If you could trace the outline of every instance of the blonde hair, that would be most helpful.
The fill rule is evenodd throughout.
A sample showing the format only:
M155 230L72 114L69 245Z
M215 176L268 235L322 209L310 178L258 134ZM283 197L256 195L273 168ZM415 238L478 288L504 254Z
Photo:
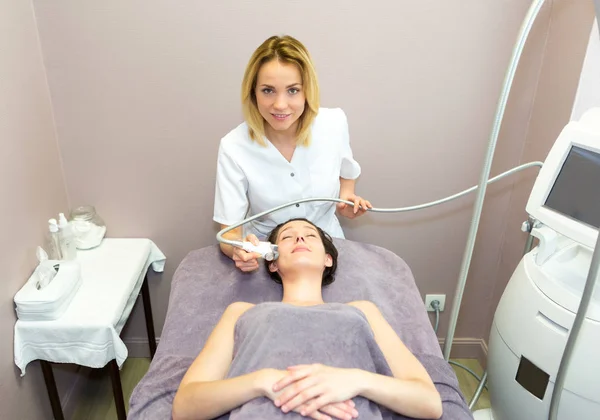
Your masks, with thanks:
M248 126L250 138L265 147L266 145L263 139L265 135L265 121L258 110L255 91L258 73L262 65L275 59L281 62L296 65L301 74L306 103L304 111L298 121L296 145L309 146L311 139L311 126L318 112L319 106L319 90L317 77L312 60L307 50L302 43L290 36L272 36L263 42L254 52L249 61L244 74L241 91L242 107L245 120Z

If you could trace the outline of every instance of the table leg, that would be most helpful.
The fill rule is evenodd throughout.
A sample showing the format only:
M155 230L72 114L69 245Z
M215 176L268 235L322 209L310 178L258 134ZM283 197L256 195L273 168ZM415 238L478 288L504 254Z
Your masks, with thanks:
M126 413L123 394L119 369L115 359L114 359L109 362L109 368L112 385L115 404L117 415L118 420L126 420Z
M64 416L62 410L61 404L56 385L51 365L48 361L40 360L40 362L45 382L54 418L56 420L64 420Z
M149 342L150 354L150 358L153 359L156 351L156 341L153 321L149 290L148 281L148 275L146 274L145 278L142 284L142 295L145 317L148 338Z

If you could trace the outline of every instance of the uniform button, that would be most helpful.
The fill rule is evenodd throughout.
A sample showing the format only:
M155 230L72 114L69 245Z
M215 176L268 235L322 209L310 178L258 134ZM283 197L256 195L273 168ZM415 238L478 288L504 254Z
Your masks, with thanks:
M299 207L299 204L297 202L296 207Z
M293 172L289 175L292 177L296 176L295 175Z

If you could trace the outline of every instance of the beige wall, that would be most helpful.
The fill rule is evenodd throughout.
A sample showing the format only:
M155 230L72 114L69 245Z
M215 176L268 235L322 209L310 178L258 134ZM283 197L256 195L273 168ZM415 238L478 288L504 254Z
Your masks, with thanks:
M477 183L508 59L530 2L521 1L399 2L390 0L365 3L306 1L274 1L170 2L165 0L123 2L112 0L93 5L73 0L50 2L34 0L54 109L60 147L71 204L94 203L109 227L109 236L146 236L154 240L169 257L164 277L150 283L158 334L165 316L172 272L189 250L215 243L212 216L216 156L219 138L240 122L239 87L245 63L254 48L272 33L290 33L302 40L314 55L322 89L322 106L340 106L348 113L353 149L364 170L357 189L377 207L397 207L437 199ZM593 10L582 2L559 0L547 3L528 43L502 131L493 173L508 169L526 157L524 143L552 133L535 131L531 124L544 125L544 106L557 127L568 117L575 85L571 83L580 68L586 41L579 34L588 31ZM450 301L457 281L472 208L472 197L414 214L388 215L370 214L357 221L343 221L348 238L388 247L409 262L422 293L446 293ZM523 205L514 201L511 181L490 189L482 225L457 337L485 337L491 304L495 299L499 255L506 256L505 229L518 236L517 215L507 219L509 204L522 213ZM145 339L140 307L136 309L124 335L130 344ZM439 336L445 336L449 309L443 313ZM559 83L562 103L554 103L553 85ZM541 102L540 86L548 89L551 101ZM567 48L568 64L554 57ZM553 21L561 22L562 41ZM507 257L505 266L510 267L514 260Z
M28 366L26 375L22 378L13 360L13 337L15 318L13 297L32 272L36 264L35 250L42 242L48 219L59 212L68 210L68 204L58 151L48 88L44 72L32 5L29 1L12 0L0 3L0 214L3 232L0 238L0 266L2 270L0 285L0 334L2 338L0 347L0 419L37 419L50 418L50 407L38 362L33 362ZM58 368L55 373L60 394L65 397L73 378L70 371Z

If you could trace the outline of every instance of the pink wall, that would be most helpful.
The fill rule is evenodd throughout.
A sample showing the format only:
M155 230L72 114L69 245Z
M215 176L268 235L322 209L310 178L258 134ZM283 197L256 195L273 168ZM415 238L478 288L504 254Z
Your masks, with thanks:
M35 361L28 366L26 375L20 378L20 370L14 365L13 344L14 324L16 320L13 298L36 266L35 250L42 242L48 219L69 208L59 155L47 82L44 71L32 5L29 1L11 0L0 4L0 144L1 148L0 159L0 218L3 230L0 241L0 266L2 270L2 280L0 284L0 334L3 338L0 345L0 419L35 419L50 418L50 408L39 364ZM65 398L73 379L72 369L59 369L55 373L59 391Z

